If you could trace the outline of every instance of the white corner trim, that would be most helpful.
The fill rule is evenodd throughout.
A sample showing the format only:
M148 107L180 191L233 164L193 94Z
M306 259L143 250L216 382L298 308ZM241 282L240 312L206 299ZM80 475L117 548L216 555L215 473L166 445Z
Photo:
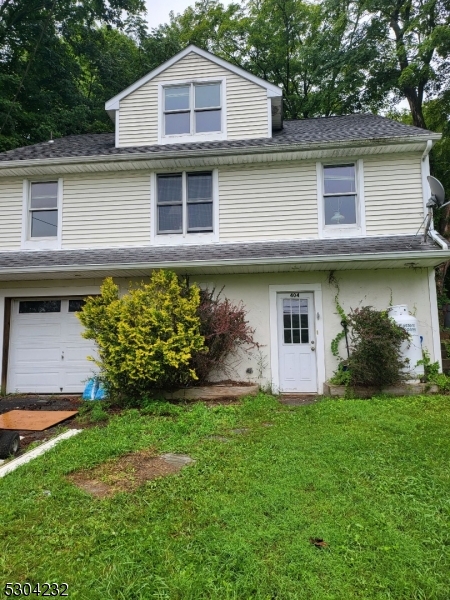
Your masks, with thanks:
M118 108L115 112L115 146L116 148L120 147L120 109Z
M322 162L316 162L316 179L317 199L318 231L319 238L321 239L324 237L323 232L324 215L323 196L323 185L322 166Z
M22 217L21 240L21 249L30 250L34 250L61 249L62 245L62 230L63 220L62 216L63 208L63 188L64 190L63 178L57 178L50 176L44 177L41 175L37 177L23 180L22 197ZM48 181L57 182L57 203L58 219L57 236L50 238L40 238L30 239L30 202L31 182Z
M318 393L322 395L325 381L325 355L323 313L322 288L322 284L294 284L288 285L269 285L269 309L270 343L270 357L272 385L275 393L278 393L280 387L278 333L277 296L278 293L292 292L302 292L313 293L314 297L314 326L316 334L316 356L317 378Z
M366 220L365 199L364 172L364 168L363 159L357 159L356 170L357 200L358 204L357 208L359 216L359 222L362 236L366 236Z
M218 141L227 139L227 100L226 77L212 77L210 78L196 78L185 80L169 80L158 83L158 144L162 145L180 143L197 142ZM190 98L190 126L191 132L194 132L194 121L195 117L194 102L192 91L192 85L198 83L221 83L221 132L215 132L193 133L177 135L164 135L164 88L176 85L188 85L191 87Z
M15 470L20 466L29 462L35 458L43 454L52 448L61 441L69 438L81 433L82 430L78 429L71 429L48 441L19 457L8 462L0 467L0 478Z
M273 134L272 133L272 102L270 98L267 99L268 115L268 138L271 138Z
M440 331L436 289L435 274L434 268L429 268L428 276L429 288L430 313L431 317L431 328L433 351L433 355L432 361L438 361L440 369L442 372L442 357L441 352Z
M190 53L194 53L238 75L267 90L267 97L273 97L282 96L282 90L276 86L222 59L191 44L186 48L158 67L150 72L105 103L105 110L118 110L120 101L136 90L150 81L185 57Z

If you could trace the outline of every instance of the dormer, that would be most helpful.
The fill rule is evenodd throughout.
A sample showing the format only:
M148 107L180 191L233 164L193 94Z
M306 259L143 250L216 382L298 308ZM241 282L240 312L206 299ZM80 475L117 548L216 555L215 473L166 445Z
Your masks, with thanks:
M282 92L280 88L237 67L226 61L195 46L191 45L108 101L104 106L115 123L116 135L116 147L139 146L263 138L272 137L272 130L282 129Z

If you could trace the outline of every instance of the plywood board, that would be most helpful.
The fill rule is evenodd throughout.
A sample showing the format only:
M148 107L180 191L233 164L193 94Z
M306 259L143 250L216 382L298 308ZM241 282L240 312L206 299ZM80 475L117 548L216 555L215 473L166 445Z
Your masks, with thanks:
M39 411L13 410L0 415L0 429L42 431L76 415L79 411Z

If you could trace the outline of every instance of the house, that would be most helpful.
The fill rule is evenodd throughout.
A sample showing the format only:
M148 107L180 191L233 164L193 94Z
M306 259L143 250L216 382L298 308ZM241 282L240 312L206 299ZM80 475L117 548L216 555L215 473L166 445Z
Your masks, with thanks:
M344 310L368 304L381 309L393 304L407 304L418 320L423 341L433 360L441 360L434 268L450 258L447 244L432 228L426 240L418 233L426 213L430 148L440 135L369 114L290 121L283 121L281 89L194 46L190 46L107 102L105 107L115 124L115 134L77 135L0 153L0 312L2 389L7 392L80 393L93 365L85 357L93 351L91 343L80 336L81 327L75 315L86 295L96 294L103 279L112 275L124 291L130 282L144 279L156 268L168 267L207 287L224 288L227 297L245 304L261 350L240 359L233 378L267 383L284 392L319 392L338 365L329 345L341 328L335 302L336 293Z

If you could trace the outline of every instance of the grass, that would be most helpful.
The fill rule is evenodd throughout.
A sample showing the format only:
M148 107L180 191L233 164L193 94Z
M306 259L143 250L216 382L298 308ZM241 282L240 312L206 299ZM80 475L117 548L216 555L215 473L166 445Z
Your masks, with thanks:
M292 408L282 406L271 397L262 395L236 406L205 407L201 404L175 411L160 404L144 416L134 409L112 418L106 426L87 430L0 481L0 573L2 582L68 582L70 598L94 600L116 599L221 600L347 600L351 599L448 600L450 593L450 474L450 398L444 396L370 400L326 400L314 405ZM153 446L160 452L188 453L196 463L171 476L149 482L135 492L102 499L90 497L67 480L67 474L101 464L108 459ZM310 537L323 538L329 545L319 550L308 541ZM242 435L230 433L232 429L246 427L250 430ZM216 435L228 437L228 442L209 438Z

